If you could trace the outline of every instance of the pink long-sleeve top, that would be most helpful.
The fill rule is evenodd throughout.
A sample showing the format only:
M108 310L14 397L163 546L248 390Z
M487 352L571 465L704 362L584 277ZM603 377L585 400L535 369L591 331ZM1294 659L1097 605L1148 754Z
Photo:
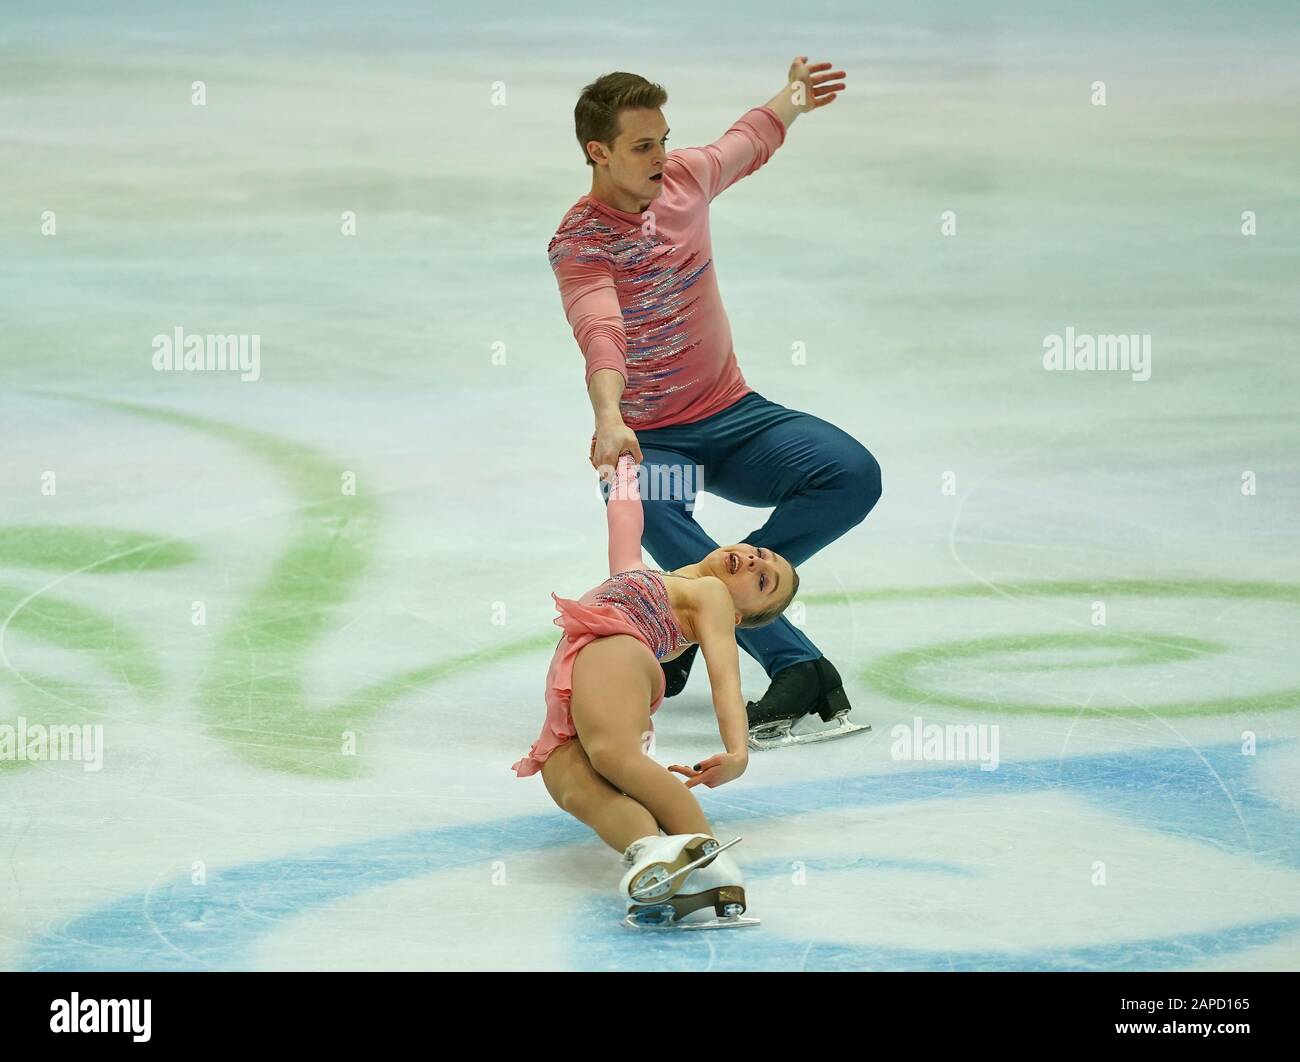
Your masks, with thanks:
M619 609L640 632L658 660L688 643L672 610L664 580L665 573L645 566L642 555L643 511L639 491L638 468L631 453L621 453L615 472L615 480L607 505L609 578L578 600L581 604L609 606Z
M615 470L614 482L606 505L609 573L611 577L625 571L645 569L642 550L642 537L644 529L644 517L639 487L638 466L630 452L625 451L620 454Z
M624 422L635 430L695 422L715 414L751 392L737 364L729 323L718 288L708 223L708 205L723 190L760 168L785 140L785 126L772 109L762 105L745 113L714 144L674 150L666 154L662 191L643 214L624 212L584 194L566 214L547 250L566 314L586 362L586 383L601 368L617 369L627 381L619 404Z

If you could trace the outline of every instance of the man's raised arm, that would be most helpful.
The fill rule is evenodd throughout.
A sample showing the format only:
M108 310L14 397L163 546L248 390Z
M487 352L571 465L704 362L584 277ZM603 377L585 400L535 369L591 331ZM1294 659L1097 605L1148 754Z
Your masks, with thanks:
M793 61L787 76L787 85L764 106L774 111L788 129L798 115L830 104L846 86L840 79L846 77L843 71L828 72L832 64L826 61L808 66L808 56L799 56Z
M761 168L784 142L786 130L799 114L828 105L846 85L834 81L845 76L842 71L827 72L832 64L825 62L809 66L805 57L796 57L789 70L786 84L769 102L744 114L714 144L675 151L669 157L685 166L710 201L731 185Z

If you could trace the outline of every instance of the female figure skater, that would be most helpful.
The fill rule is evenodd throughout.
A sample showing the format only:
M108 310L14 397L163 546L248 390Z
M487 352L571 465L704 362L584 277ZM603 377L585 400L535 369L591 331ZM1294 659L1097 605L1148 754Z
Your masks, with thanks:
M630 902L626 925L693 928L757 924L757 919L740 919L745 907L743 880L733 861L717 840L690 788L701 783L712 788L740 776L747 767L747 717L741 694L735 628L768 624L784 611L799 586L793 566L779 555L741 543L716 549L696 563L666 574L642 564L641 537L643 525L637 466L630 452L620 454L607 507L610 578L575 601L552 595L560 614L553 622L565 630L550 664L545 693L547 716L540 737L513 768L520 778L539 772L555 804L585 823L622 856L628 870L620 884L620 896ZM676 656L697 643L706 661L724 752L688 768L677 764L665 769L646 754L652 716L664 699L664 674L659 662ZM670 771L686 776L685 786Z

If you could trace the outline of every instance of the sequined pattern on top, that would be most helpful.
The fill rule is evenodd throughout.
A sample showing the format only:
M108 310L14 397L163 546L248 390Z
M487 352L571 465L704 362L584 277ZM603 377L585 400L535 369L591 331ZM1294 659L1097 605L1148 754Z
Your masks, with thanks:
M648 569L633 569L612 576L597 589L594 604L613 606L624 613L645 638L658 660L688 643L673 615L661 572Z
M552 268L571 255L577 262L601 262L610 264L623 320L627 382L619 405L625 424L634 425L652 421L664 397L698 384L698 379L672 379L686 369L686 355L698 345L688 328L699 301L690 290L713 264L693 251L678 263L672 260L680 255L676 246L656 235L648 235L634 225L619 233L592 208L585 206L571 210L547 248Z

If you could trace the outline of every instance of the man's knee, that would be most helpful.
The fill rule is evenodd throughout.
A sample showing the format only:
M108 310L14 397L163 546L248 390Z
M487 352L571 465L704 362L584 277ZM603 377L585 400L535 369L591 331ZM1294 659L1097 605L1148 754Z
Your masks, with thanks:
M845 464L841 479L847 498L850 527L862 522L882 497L882 475L880 465L874 456L864 447L859 446L856 452Z

